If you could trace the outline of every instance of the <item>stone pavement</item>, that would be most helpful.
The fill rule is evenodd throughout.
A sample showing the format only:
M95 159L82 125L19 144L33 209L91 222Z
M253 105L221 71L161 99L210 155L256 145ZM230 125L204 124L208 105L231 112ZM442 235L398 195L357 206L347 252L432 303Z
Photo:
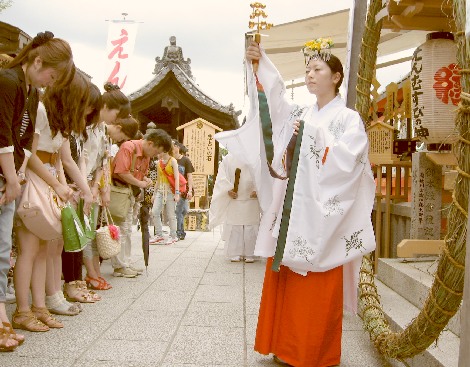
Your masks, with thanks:
M151 246L148 272L134 279L114 278L109 261L105 261L102 266L103 274L114 285L111 290L101 292L103 300L94 304L85 304L83 313L73 317L60 317L66 327L43 333L25 333L27 341L13 353L0 353L0 366L121 367L192 367L207 366L230 367L253 366L279 366L268 356L263 356L253 351L258 310L266 262L260 260L252 264L232 263L224 258L223 243L217 230L213 232L188 232L186 239L169 246ZM375 353L358 317L345 315L343 326L343 353L341 366L370 367L389 365ZM143 264L140 235L136 230L133 234L133 255L138 266ZM8 305L7 310L10 316L16 305Z

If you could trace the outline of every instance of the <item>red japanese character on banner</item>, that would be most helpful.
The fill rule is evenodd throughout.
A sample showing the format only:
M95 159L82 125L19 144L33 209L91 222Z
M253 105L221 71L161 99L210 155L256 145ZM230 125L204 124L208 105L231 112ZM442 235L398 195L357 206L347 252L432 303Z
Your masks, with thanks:
M433 86L436 93L436 97L441 100L444 104L448 104L450 99L453 105L457 105L460 101L461 87L460 81L461 75L457 64L452 63L446 67L442 67L435 73L434 78L435 82Z
M108 58L108 59L112 59L117 53L117 58L123 59L128 58L128 54L123 54L123 44L127 42L128 40L128 33L125 29L121 29L121 35L120 33L121 38L111 41L112 45L115 46L113 50L109 53Z
M120 85L119 82L119 77L117 74L119 73L120 67L120 62L118 61L116 61L113 69L107 80L107 81L119 86L121 90L122 90L125 84L127 78L127 74L124 78L124 79Z

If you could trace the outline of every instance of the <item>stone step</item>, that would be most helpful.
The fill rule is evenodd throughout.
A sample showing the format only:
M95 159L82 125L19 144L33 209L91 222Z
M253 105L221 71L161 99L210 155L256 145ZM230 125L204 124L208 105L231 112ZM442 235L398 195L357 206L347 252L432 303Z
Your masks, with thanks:
M426 261L422 260L417 260L412 262L408 260L406 262L402 259L387 259L379 259L378 264L377 278L387 286L404 298L416 307L422 309L433 283L434 275L438 265L436 259L430 259ZM449 321L447 328L456 335L460 337L460 309Z
M448 330L444 330L439 337L437 343L433 343L426 351L412 358L404 360L409 367L457 367L458 365L460 338ZM394 332L400 332L404 330L418 314L420 310L396 292L384 284L380 281L376 279L376 284L380 297L381 302L385 315L389 322L391 327Z

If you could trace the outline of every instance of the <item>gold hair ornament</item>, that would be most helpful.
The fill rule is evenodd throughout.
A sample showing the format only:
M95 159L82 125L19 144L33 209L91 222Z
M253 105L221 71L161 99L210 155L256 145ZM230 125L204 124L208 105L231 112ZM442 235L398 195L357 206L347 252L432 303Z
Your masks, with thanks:
M331 54L331 49L334 45L333 39L329 38L319 38L306 42L302 48L302 51L304 55L306 65L313 59L317 59L319 58L326 62L330 60Z

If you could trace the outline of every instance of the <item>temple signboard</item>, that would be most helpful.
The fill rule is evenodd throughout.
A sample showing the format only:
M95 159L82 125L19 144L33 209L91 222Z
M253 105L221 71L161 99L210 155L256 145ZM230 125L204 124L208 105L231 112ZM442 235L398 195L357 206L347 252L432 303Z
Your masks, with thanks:
M194 167L193 179L194 199L194 209L190 209L185 220L185 227L187 230L208 231L208 209L200 209L200 197L207 197L207 175L214 175L215 167L217 161L214 136L216 132L222 131L222 129L201 118L198 118L176 128L178 130L183 130L183 143L188 150L188 155Z
M217 158L215 156L215 143L214 134L223 130L218 127L201 118L196 119L178 127L177 130L184 129L184 136L183 143L188 150L188 155L193 165L195 174L199 174L210 175L214 174L214 165Z
M206 196L207 180L207 176L203 174L193 174L193 182L194 196L200 197L205 196Z

